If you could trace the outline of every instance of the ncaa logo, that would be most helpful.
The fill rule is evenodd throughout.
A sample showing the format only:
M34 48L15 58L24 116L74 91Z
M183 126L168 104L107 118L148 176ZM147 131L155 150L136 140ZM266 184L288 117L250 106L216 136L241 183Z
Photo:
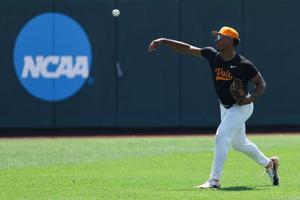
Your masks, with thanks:
M91 68L91 64L92 56L90 43L86 34L81 26L73 19L65 15L57 13L46 13L37 16L30 20L22 29L17 38L14 50L14 61L15 69L18 79L27 91L37 98L47 101L58 101L63 100L72 96L82 87L89 75Z

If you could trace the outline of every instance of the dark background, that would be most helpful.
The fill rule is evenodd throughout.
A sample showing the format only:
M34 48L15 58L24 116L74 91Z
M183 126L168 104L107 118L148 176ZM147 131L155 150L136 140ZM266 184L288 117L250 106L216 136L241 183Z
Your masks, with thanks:
M199 47L214 46L213 39L210 34L212 30L219 30L223 25L235 27L239 32L242 42L237 51L253 62L262 73L268 85L266 93L256 102L254 113L247 123L249 127L282 127L286 128L300 126L299 87L298 81L300 72L297 59L300 40L296 37L300 34L299 17L300 2L283 0L247 0L213 0L209 1L189 0L121 0L117 1L107 0L12 0L1 3L0 13L0 75L1 105L0 130L19 129L86 129L93 128L102 129L123 129L166 128L193 128L216 127L219 122L219 106L213 86L208 64L205 59L179 55L165 47L161 47L157 52L149 54L147 49L150 42L159 37L165 37L183 41ZM94 81L87 81L80 91L70 98L59 102L48 102L37 99L26 91L17 78L13 63L13 52L16 39L23 26L34 17L45 12L58 12L69 16L78 22L88 35L92 47L93 59L91 77ZM110 12L115 8L121 9L121 16L115 19ZM117 59L120 63L123 75L119 78L116 66Z

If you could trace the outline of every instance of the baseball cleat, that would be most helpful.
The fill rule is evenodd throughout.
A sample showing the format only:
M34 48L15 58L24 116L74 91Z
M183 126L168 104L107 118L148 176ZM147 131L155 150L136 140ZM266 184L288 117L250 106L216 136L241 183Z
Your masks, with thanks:
M195 187L195 189L219 189L221 186L219 180L210 179L203 184Z
M266 168L266 172L269 176L274 186L275 185L279 185L278 167L279 165L279 158L274 156L275 157L271 157L270 160L271 160L269 164Z

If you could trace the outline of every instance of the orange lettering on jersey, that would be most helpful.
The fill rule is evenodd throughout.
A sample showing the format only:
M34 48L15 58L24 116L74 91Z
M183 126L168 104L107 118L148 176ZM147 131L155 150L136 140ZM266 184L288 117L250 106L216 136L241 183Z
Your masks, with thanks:
M219 80L225 81L232 80L232 78L233 78L231 74L228 70L224 71L225 70L221 67L219 67L215 69L216 74L216 78L214 79Z

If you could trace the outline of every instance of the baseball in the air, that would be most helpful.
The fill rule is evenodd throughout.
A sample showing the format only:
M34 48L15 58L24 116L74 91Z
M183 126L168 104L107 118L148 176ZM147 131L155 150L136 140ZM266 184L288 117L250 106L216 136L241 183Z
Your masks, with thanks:
M118 17L120 15L120 11L118 9L114 9L112 12L112 14L114 17Z

